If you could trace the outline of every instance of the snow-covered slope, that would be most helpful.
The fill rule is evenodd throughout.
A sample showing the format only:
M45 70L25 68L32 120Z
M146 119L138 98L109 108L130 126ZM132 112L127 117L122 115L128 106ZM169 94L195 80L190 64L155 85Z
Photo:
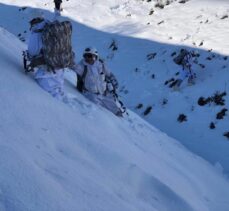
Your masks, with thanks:
M176 141L147 123L131 112L127 119L118 119L107 111L92 104L74 90L74 77L71 72L66 72L66 90L70 100L65 104L54 99L40 88L29 75L23 73L21 58L21 51L27 47L6 30L10 31L23 41L27 39L28 21L34 9L41 8L47 17L52 18L53 1L26 1L0 0L0 25L6 29L0 28L0 63L1 67L0 92L0 211L44 211L107 210L111 211L124 210L170 210L225 211L229 210L229 184L218 168L214 168L204 160L188 151ZM216 90L228 92L228 61L225 56L228 52L228 44L225 39L229 19L221 19L228 11L228 1L199 1L191 0L183 5L175 1L163 10L155 9L154 15L148 15L155 2L121 0L105 1L99 0L64 1L63 15L68 17L74 25L74 46L78 61L85 46L96 45L103 56L107 61L121 81L121 96L132 110L141 102L144 107L136 111L149 121L177 138L192 150L214 163L219 161L228 172L228 143L222 135L228 128L228 115L222 120L215 121L215 114L222 108L214 105L199 107L196 102L201 95L205 97L212 95ZM199 44L204 38L206 29L210 36L199 51L200 55L199 62L207 65L205 69L198 67L198 80L195 87L184 88L181 92L175 93L164 86L164 82L175 74L177 66L172 63L171 53L178 50L180 44L190 46L194 42ZM207 17L212 20L208 27L198 31L192 39L185 35L192 29L199 26ZM179 113L186 113L188 121L178 124L176 120ZM185 24L174 19L181 18L186 21L196 16L196 21ZM144 117L143 113L148 106L153 106L152 112ZM211 120L216 124L216 129L211 131L207 128ZM114 45L109 48L112 42L119 48L114 51ZM215 50L214 55L205 49ZM154 59L147 59L152 57L154 53L158 53ZM224 99L228 106L228 95ZM213 60L205 60L209 55ZM179 14L173 11L178 8ZM166 21L161 23L166 16Z
M103 56L107 56L110 60L110 64L122 82L121 94L129 108L134 110L152 124L179 140L186 146L212 163L222 165L225 173L229 173L229 144L228 139L225 135L229 133L229 121L227 113L222 119L217 119L217 114L224 109L228 109L228 96L229 90L228 83L229 77L228 73L229 63L228 55L229 44L227 40L229 24L228 19L229 1L202 1L192 0L184 4L180 4L174 1L171 5L167 6L163 9L154 8L154 2L140 1L98 1L93 6L93 1L89 1L84 11L83 2L79 2L71 9L66 6L67 14L72 18L87 25L110 33L108 36L100 33L90 33L79 31L77 36L80 43L95 42L102 50ZM174 92L164 85L167 80L176 77L179 67L174 64L172 54L184 46L199 53L198 64L194 66L197 76L196 86L188 87L184 83L180 92ZM216 92L228 94L224 97L225 106L217 106L213 103L200 107L197 102L200 97L206 98L214 95ZM176 121L181 113L187 116L187 121L182 123ZM93 7L91 16L84 16L88 7ZM118 49L114 51L108 48L113 41ZM152 106L151 112L145 117L144 112ZM215 129L210 129L211 122L215 125ZM135 109L139 104L143 105L141 109ZM153 7L155 12L151 15L149 14Z
M161 211L166 210L227 211L229 207L228 199L229 193L229 183L218 171L205 161L188 151L177 142L148 124L130 112L130 117L126 119L117 118L107 111L92 104L74 91L69 80L66 86L71 94L70 101L66 104L55 99L41 89L29 75L25 75L22 68L20 53L25 47L15 36L0 28L0 63L1 67L0 90L0 203L0 211L48 211L52 210L61 211L91 210L96 211L138 210Z
M63 15L71 20L74 26L74 49L77 54L77 61L81 58L82 51L87 46L96 46L111 68L119 78L121 86L120 93L127 106L139 114L149 122L181 142L191 150L224 170L227 175L229 171L229 143L226 135L229 135L229 121L227 113L222 119L217 119L217 114L228 108L228 75L229 61L228 56L229 50L228 33L228 17L229 1L197 0L190 0L183 4L178 1L173 1L162 9L154 6L156 1L122 0L87 0L89 1L80 0L76 1L63 1ZM28 21L34 9L41 9L46 17L52 18L53 1L36 1L26 2L22 0L1 0L0 14L1 14L0 24L19 37L22 41L27 40L28 32ZM174 92L164 85L166 81L176 77L179 67L173 63L174 52L177 53L182 46L199 52L198 63L195 67L197 78L196 85L188 88L184 83L180 92ZM226 92L224 106L217 106L213 103L200 107L197 102L200 97L212 97L216 92L221 93ZM187 117L187 121L181 123L176 120L182 113ZM145 111L152 108L148 115L144 115ZM136 110L137 106L142 108Z

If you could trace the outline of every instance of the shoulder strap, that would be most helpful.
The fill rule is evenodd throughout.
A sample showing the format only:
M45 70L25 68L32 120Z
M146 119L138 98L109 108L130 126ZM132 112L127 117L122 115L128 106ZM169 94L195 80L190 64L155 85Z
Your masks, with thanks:
M43 29L36 29L38 30L35 30L32 32L39 33L43 32Z
M102 65L102 71L105 75L105 80L106 82L106 77L105 64L104 59L103 61L100 57L98 60Z
M88 70L87 65L84 65L84 69L83 73L81 77L82 83L82 90L86 90L85 85L85 78L87 74Z
M104 64L104 60L100 58L98 59L100 63Z
M86 64L85 66L84 64L84 69L83 73L81 77L84 83L85 78L87 74L88 69Z
M77 89L79 92L83 92L83 90L86 90L84 83L85 82L85 78L87 74L88 69L87 71L87 65L84 65L83 75L82 73L81 77L78 73L77 76Z

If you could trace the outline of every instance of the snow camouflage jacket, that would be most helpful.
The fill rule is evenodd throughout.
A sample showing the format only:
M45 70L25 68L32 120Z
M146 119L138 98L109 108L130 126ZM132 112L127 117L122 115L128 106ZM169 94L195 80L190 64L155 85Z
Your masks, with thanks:
M37 31L42 30L47 22L48 21L44 20L43 21L32 26L31 30L31 34L29 39L28 48L28 52L30 56L31 57L38 56L40 53L43 45L42 42L42 33Z
M98 60L97 59L93 65L87 64L83 58L74 68L74 71L81 76L82 76L85 70L85 65L87 69L87 73L85 76L84 83L85 91L91 92L92 93L104 95L107 90L112 91L111 89L117 89L118 85L118 83L115 77L107 68L104 63L103 63ZM107 77L108 79L109 77L109 81L111 81L113 87L109 89Z

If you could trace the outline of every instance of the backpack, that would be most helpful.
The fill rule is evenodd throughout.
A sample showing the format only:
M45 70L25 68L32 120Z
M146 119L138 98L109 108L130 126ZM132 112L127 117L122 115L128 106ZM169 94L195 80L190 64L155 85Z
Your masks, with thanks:
M65 21L61 22L57 21L53 21L55 22L47 23L44 27L42 33L42 43L43 41L42 53L45 63L45 64L49 67L47 68L52 70L57 69L71 67L74 65L74 53L72 50L71 40L72 32L72 25L70 21Z
M186 51L188 50L182 49L179 54L179 55L174 58L173 60L176 64L181 65L185 56L190 52Z

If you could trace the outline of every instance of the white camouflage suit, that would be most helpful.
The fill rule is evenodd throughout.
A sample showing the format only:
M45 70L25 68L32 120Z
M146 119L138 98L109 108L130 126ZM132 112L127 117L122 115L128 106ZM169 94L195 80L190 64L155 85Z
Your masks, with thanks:
M63 99L64 95L63 87L64 81L64 69L59 69L54 71L47 71L47 66L45 65L41 65L36 69L34 73L34 77L36 81L44 90L48 92L54 97L58 99ZM29 39L28 48L28 52L30 57L36 56L39 55L42 48L42 34L41 32L37 32L35 31L41 29L45 26L44 25L49 21L45 20L32 26L31 30L31 34Z
M194 79L195 75L193 69L192 70L193 59L190 53L186 55L185 55L184 59L182 61L182 69L180 70L179 79L182 81L186 79L187 77L189 82L190 81Z
M108 92L107 91L107 83L105 80L105 76L112 76L114 79L114 76L106 67L103 63L98 60L95 61L94 64L90 65L91 64L86 63L84 59L83 59L75 66L74 71L81 76L82 76L85 69L85 65L87 68L87 74L85 75L84 84L84 88L83 95L94 103L102 106L109 110L116 115L121 115L120 110L120 106L121 106L112 93Z

